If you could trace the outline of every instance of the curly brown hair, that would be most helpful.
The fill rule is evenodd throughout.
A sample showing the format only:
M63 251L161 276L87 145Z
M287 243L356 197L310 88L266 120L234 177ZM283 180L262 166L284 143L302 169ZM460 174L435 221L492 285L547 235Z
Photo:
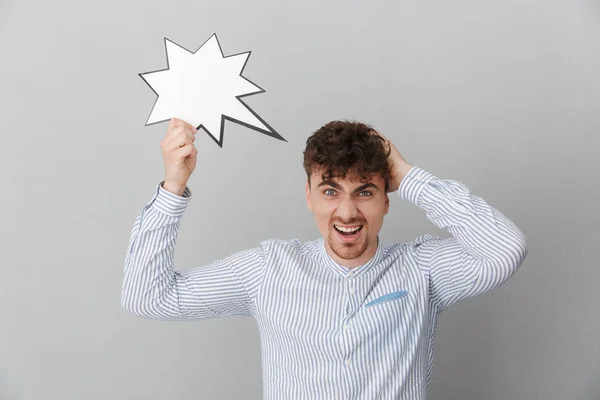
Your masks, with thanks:
M359 178L362 183L380 172L385 182L385 192L388 191L390 176L390 167L388 161L388 156L391 150L384 140L370 125L360 122L344 120L346 121L332 121L317 130L307 139L304 154L304 166L309 182L313 171L323 170L322 179L328 180L334 177L344 179L347 174L350 179Z

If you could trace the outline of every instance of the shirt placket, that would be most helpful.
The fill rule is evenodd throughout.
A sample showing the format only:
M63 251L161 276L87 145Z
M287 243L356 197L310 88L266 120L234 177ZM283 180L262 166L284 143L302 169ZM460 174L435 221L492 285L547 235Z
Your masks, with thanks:
M344 363L345 379L347 386L348 399L355 399L357 394L354 369L357 367L356 352L357 345L356 340L356 336L353 327L355 320L355 315L360 305L360 300L358 293L356 275L356 271L352 270L347 272L344 278L345 294L345 314L341 322L341 326L344 352Z

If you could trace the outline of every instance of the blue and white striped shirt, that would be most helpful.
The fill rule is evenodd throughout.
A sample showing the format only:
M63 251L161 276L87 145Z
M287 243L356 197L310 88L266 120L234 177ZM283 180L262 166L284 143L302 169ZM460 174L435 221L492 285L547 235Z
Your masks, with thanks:
M414 166L400 183L399 196L424 210L431 223L452 233L450 239L424 233L410 242L383 244L380 239L373 259L360 267L349 269L334 262L325 250L323 239L302 243L298 240L264 240L255 248L241 251L203 267L179 271L173 269L174 251L181 218L191 198L191 191L188 186L181 197L166 191L158 184L153 198L136 219L126 256L121 305L128 311L140 317L165 320L205 319L230 315L253 316L257 323L261 341L264 399L425 399L432 369L436 326L441 311L460 300L492 290L510 278L524 260L528 251L525 237L515 224L481 198L470 194L466 186L457 181L439 179L424 169Z

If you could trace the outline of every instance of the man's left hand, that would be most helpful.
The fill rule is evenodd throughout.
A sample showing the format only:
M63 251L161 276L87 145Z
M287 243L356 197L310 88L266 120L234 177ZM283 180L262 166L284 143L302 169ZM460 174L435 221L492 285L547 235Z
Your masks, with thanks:
M396 148L391 141L389 141L382 133L376 132L386 141L386 147L389 146L390 152L388 157L388 161L390 165L390 171L391 175L388 189L388 193L397 191L399 187L402 180L413 166L405 160Z

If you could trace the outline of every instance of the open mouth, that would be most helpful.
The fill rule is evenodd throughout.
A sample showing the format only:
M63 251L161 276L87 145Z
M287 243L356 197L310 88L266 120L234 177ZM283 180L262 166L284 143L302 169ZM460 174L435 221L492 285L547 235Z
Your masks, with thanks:
M363 227L363 225L347 226L343 226L333 225L336 231L343 236L350 238L355 237L356 237Z

